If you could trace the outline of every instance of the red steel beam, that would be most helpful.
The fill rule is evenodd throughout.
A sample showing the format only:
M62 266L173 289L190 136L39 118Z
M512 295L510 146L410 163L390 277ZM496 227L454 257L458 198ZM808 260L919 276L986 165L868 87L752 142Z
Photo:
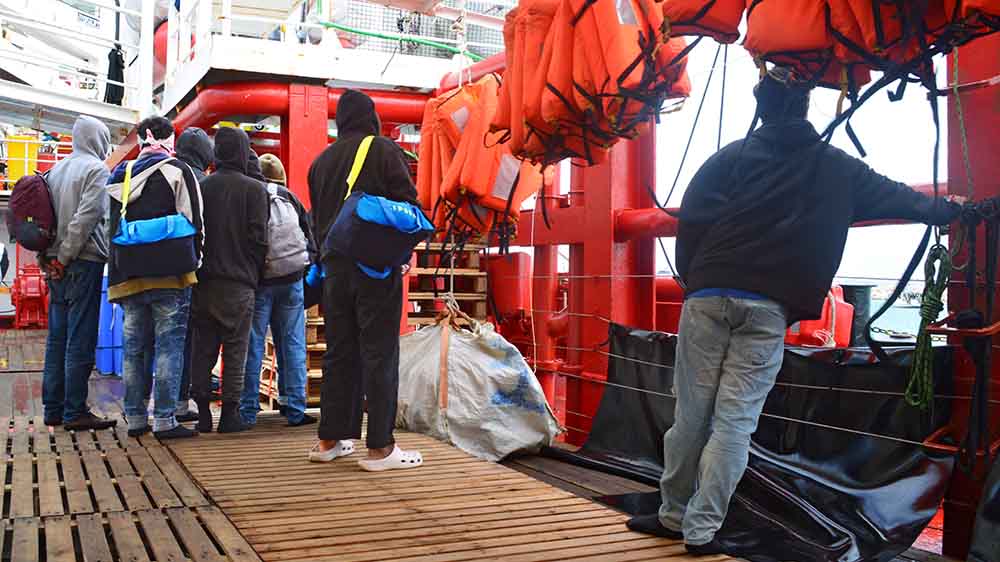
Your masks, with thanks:
M642 209L628 209L617 211L615 218L615 239L619 242L655 237L675 237L677 232L677 219L660 209L655 207ZM862 227L901 224L910 224L906 221L894 220L883 220L881 221L866 221L855 223L853 227ZM933 185L929 184L913 186L916 191L929 195L934 194ZM943 195L948 193L947 185L943 184L939 186L939 193ZM543 233L537 232L536 237ZM673 207L672 211L678 210Z

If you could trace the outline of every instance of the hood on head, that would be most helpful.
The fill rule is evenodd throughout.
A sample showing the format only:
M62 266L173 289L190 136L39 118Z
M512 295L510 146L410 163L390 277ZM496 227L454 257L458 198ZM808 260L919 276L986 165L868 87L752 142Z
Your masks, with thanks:
M252 178L266 183L267 181L263 174L259 158L255 151L250 149L247 165L247 171L246 175Z
M247 168L251 152L249 138L243 130L230 127L222 127L217 132L215 136L214 150L215 162L218 169L226 169L238 171L243 174L247 174Z
M197 127L189 127L180 135L175 144L175 153L177 157L192 166L201 170L205 170L214 162L214 147L211 139L205 131Z
M374 102L368 95L356 90L346 90L341 96L337 104L335 118L338 136L344 136L350 134L379 135L381 130L381 122L375 110Z
M110 133L107 126L96 118L88 116L80 116L75 122L73 128L72 148L74 153L81 153L90 155L103 161L110 155L111 141Z

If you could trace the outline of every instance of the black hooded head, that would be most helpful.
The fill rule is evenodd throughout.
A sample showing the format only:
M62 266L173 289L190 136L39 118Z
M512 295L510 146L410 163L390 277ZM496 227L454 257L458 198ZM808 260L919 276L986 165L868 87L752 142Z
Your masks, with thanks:
M183 161L193 168L204 171L214 162L213 145L212 141L205 131L197 127L186 128L175 143L175 153L178 159Z
M243 130L230 127L221 127L216 134L214 151L216 167L221 170L233 170L246 175L251 151L250 147L249 138Z
M337 104L335 118L338 136L345 136L353 134L368 135L379 135L381 130L381 122L375 110L374 102L368 95L356 90L346 90L341 96Z
M793 71L784 67L776 66L765 75L754 89L754 95L757 100L758 107L757 111L764 123L776 123L803 119L807 119L810 99L810 88L797 81Z
M251 148L249 155L247 165L247 173L246 175L254 179L267 183L267 179L263 175L262 169L258 155Z

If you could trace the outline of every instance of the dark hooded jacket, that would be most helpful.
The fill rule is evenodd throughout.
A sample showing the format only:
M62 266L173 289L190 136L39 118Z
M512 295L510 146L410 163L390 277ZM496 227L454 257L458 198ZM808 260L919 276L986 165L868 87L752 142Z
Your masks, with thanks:
M366 136L376 135L353 190L398 201L417 204L417 195L404 154L398 145L388 138L378 136L381 126L372 99L358 91L348 90L341 96L336 109L337 141L325 149L311 165L308 176L309 192L312 209L313 233L320 248L326 247L325 238L340 211L347 194L347 179L360 143ZM322 259L330 257L323 254Z
M216 132L214 151L216 172L206 177L202 183L204 206L205 240L203 265L198 274L200 280L225 280L237 282L253 288L257 288L263 269L267 251L267 228L269 209L266 191L260 182L247 176L247 167L250 151L249 137L242 130L225 127Z
M128 221L148 220L176 214L184 215L196 229L194 239L174 238L148 244L124 245L111 244L108 274L108 298L114 303L129 296L156 289L183 289L196 283L195 266L189 259L192 248L196 261L203 256L204 235L203 204L199 185L189 166L161 152L141 153L133 165L126 215ZM112 241L119 234L124 182L129 161L122 161L109 175L107 190L110 197L109 237Z
M289 202L295 208L299 221L299 225L305 236L310 261L314 263L318 260L317 249L311 231L310 216L300 201L292 192L282 185L267 181L263 174L258 155L251 149L248 163L247 176L262 182L265 186L274 184L278 196ZM299 281L304 277L305 270L286 276L267 279L262 277L259 285L266 286L276 286L285 285Z
M954 220L961 210L958 204L931 198L878 174L861 161L822 141L809 121L797 120L762 126L746 139L730 144L708 159L694 177L682 201L677 238L677 268L689 294L702 289L737 289L756 293L783 304L788 310L789 322L820 317L823 303L838 268L851 224L860 221L898 219L941 225Z
M180 135L175 144L175 154L177 158L190 166L197 180L201 183L207 175L206 171L214 161L213 146L212 141L204 130L197 127L189 127Z

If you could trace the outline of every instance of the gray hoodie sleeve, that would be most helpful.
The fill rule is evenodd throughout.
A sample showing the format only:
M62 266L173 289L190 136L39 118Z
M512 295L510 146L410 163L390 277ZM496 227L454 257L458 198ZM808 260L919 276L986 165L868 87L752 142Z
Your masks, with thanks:
M91 168L82 180L80 187L80 203L67 226L66 235L57 251L57 258L62 264L67 265L77 257L99 223L108 214L109 204L106 184L110 174L109 170L102 163Z

